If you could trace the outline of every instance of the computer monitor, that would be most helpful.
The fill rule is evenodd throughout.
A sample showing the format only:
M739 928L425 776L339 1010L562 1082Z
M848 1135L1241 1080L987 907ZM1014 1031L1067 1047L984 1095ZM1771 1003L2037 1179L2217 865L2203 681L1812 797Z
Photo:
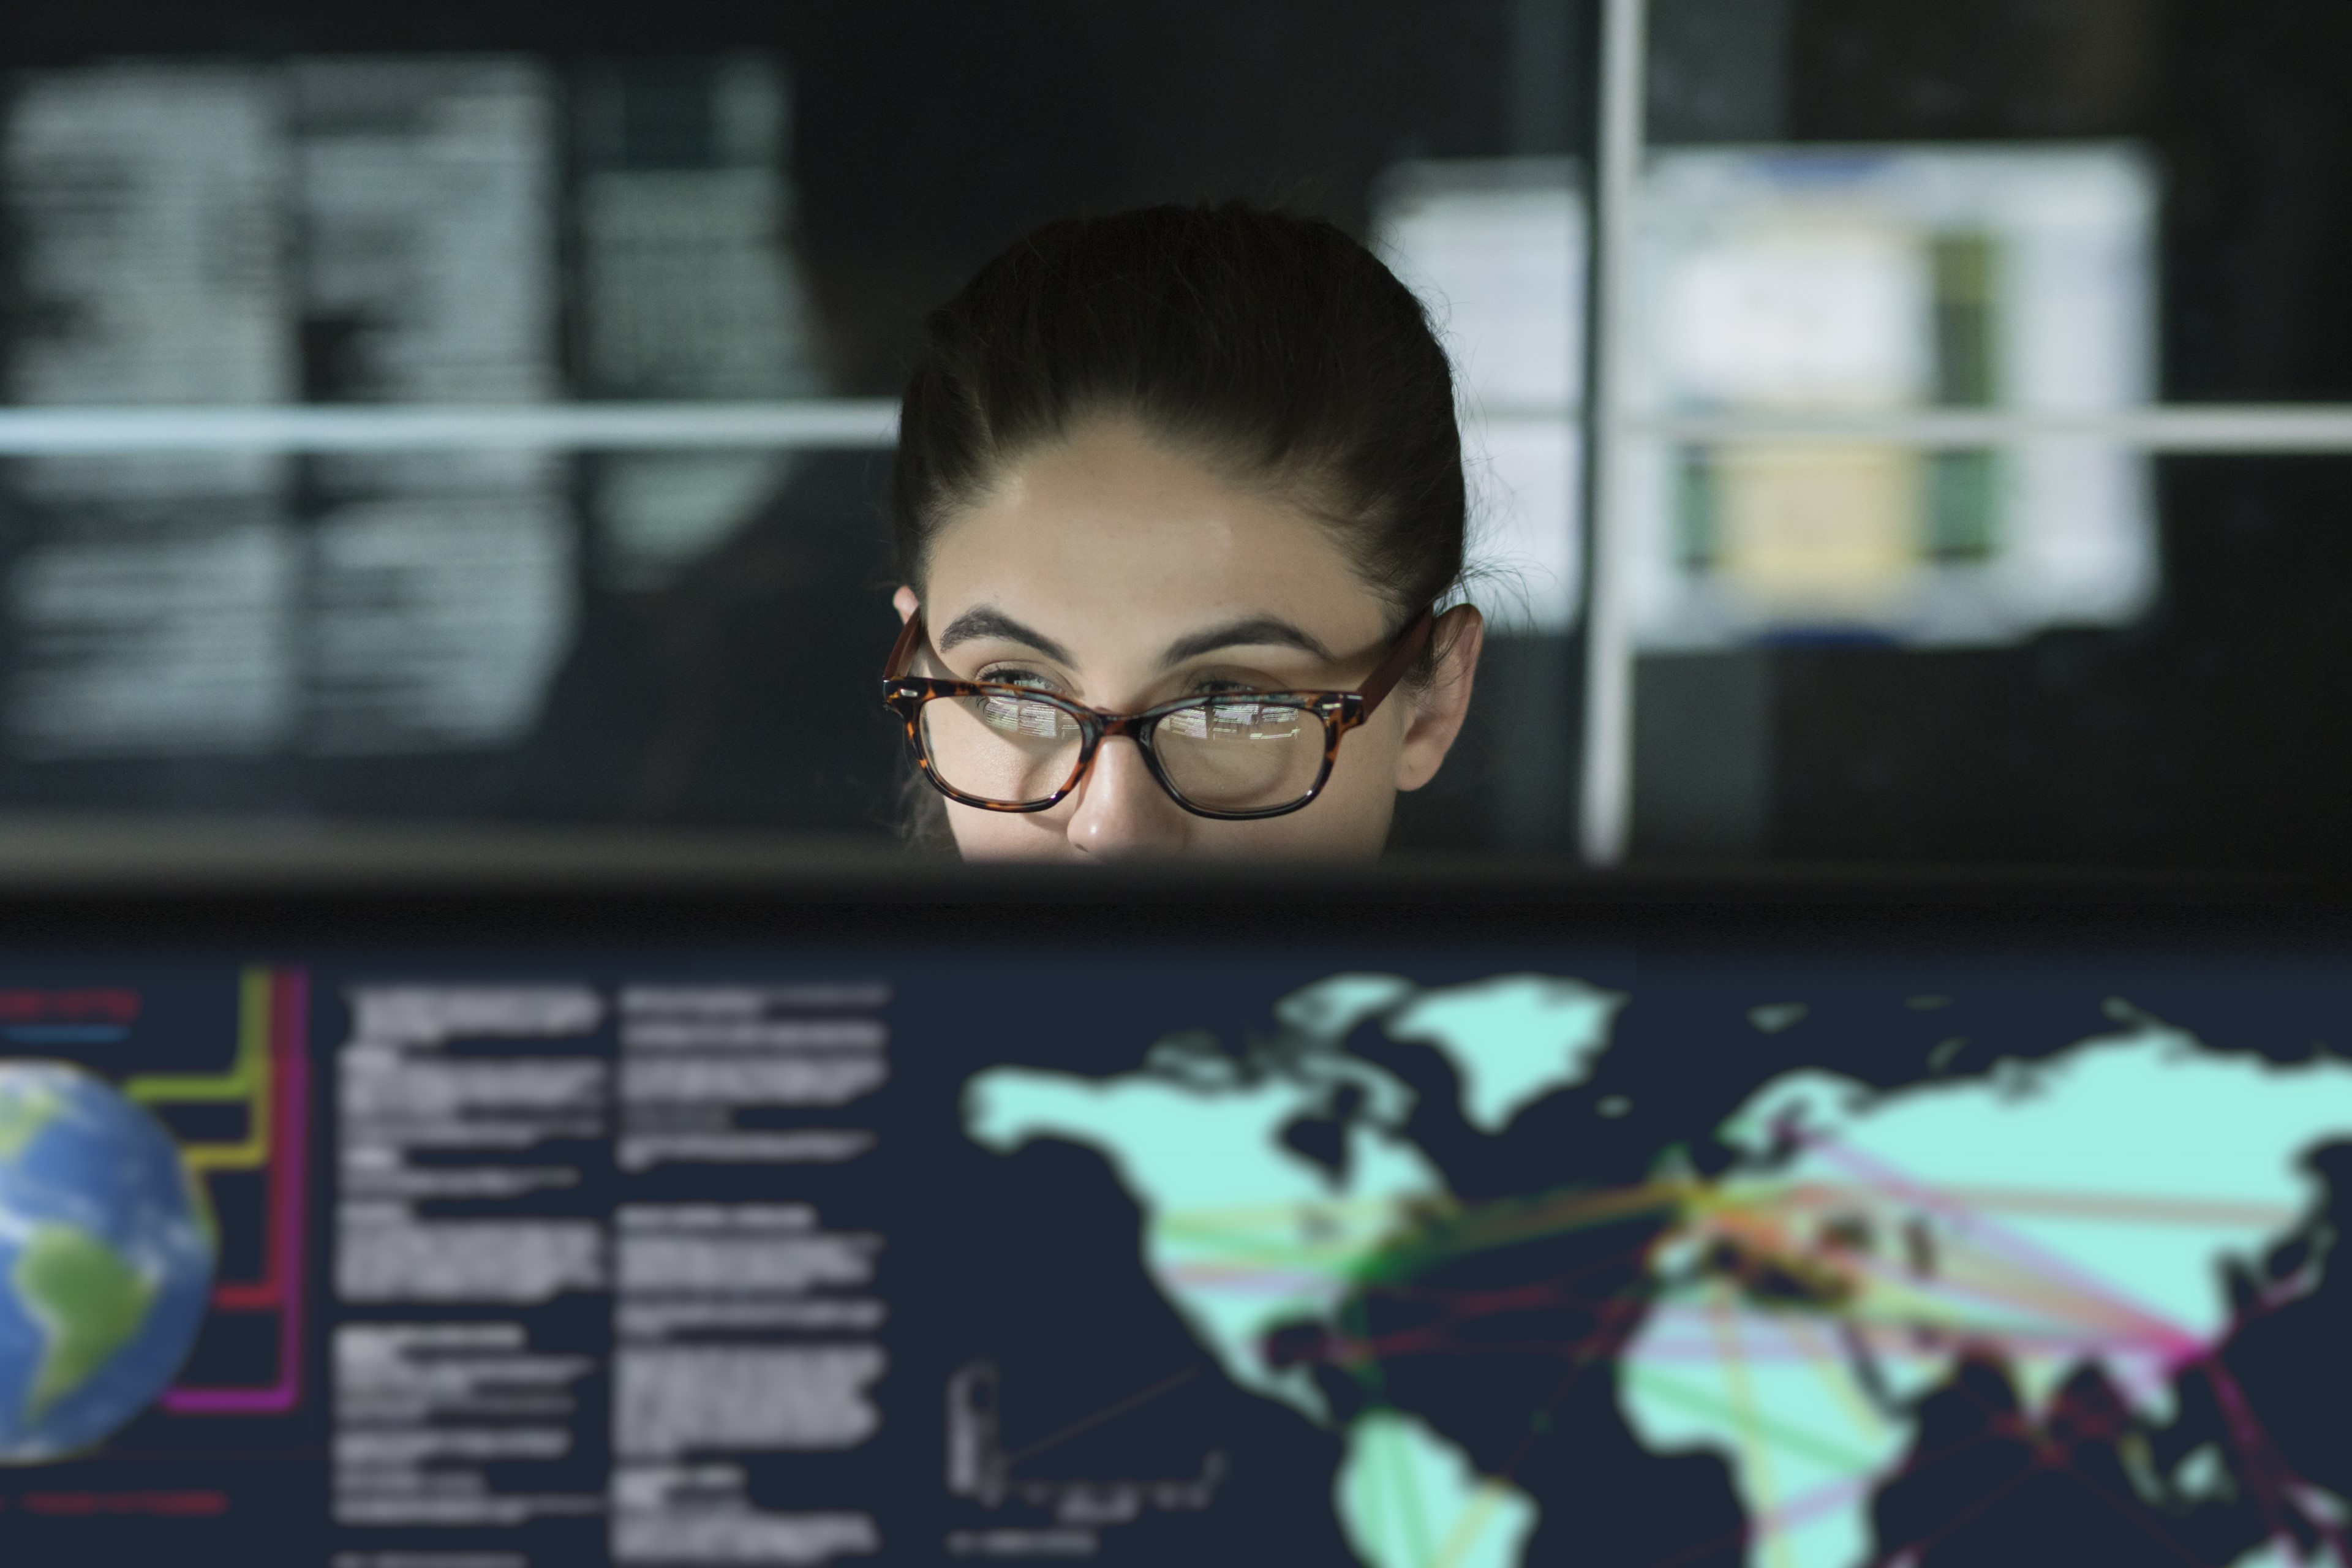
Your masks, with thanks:
M1567 891L1490 883L1001 888L961 882L705 900L270 898L20 902L0 936L0 1552L10 1563L454 1568L715 1563L1776 1564L2343 1562L2352 1475L2347 1279L2332 1252L2352 1171L2352 934L2335 906L2216 903L2134 889Z

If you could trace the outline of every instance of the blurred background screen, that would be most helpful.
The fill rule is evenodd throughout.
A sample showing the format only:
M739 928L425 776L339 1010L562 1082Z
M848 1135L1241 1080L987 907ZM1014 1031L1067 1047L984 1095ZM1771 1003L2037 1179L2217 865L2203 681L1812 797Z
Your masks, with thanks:
M795 5L213 4L97 0L0 18L0 856L350 838L688 859L891 845L901 763L872 684L893 630L887 502L894 401L928 309L1020 233L1066 213L1236 196L1329 216L1373 245L1428 302L1458 366L1478 561L1469 593L1496 624L1468 732L1437 783L1402 805L1396 849L1576 861L2287 868L2352 865L2351 735L2332 698L2352 677L2352 15L2332 0L1959 0L1928 8L1836 0L1465 0L1458 4Z

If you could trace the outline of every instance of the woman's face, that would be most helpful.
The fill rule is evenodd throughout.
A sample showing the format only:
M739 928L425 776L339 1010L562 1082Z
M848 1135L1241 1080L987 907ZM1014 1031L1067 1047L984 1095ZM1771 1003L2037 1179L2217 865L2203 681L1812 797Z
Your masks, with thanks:
M1130 421L1096 420L1011 466L985 498L944 524L933 544L922 608L939 675L1037 685L1097 709L1129 714L1183 696L1239 689L1352 690L1374 670L1390 647L1391 612L1323 526L1279 499L1234 487L1200 459L1156 441ZM1074 795L1043 813L994 813L947 803L955 840L965 858L1097 861L1127 857L1191 855L1371 857L1383 846L1397 790L1418 788L1434 775L1465 714L1481 633L1476 611L1452 610L1438 626L1439 672L1426 686L1399 686L1364 724L1346 734L1328 785L1307 807L1255 822L1214 820L1188 814L1154 782L1131 740L1108 740ZM903 616L919 606L913 589L901 588L897 602Z

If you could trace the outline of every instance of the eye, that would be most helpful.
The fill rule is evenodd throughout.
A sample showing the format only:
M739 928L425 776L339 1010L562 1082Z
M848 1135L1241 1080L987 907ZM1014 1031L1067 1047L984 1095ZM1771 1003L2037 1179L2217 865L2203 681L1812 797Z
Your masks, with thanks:
M1060 685L1049 676L1034 669L1017 666L991 666L982 670L974 679L981 683L1006 685L1060 694Z
M1262 683L1216 677L1202 677L1195 679L1188 686L1185 696L1217 696L1257 693L1270 689Z

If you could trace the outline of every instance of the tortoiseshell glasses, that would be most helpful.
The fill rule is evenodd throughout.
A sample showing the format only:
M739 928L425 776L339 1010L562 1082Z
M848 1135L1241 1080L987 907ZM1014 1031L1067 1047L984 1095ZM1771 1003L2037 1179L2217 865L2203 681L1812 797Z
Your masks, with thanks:
M1135 742L1152 777L1186 812L1230 821L1273 817L1298 810L1316 799L1330 776L1343 734L1365 721L1412 667L1433 633L1433 606L1410 622L1368 681L1355 690L1218 693L1170 701L1133 714L1112 714L1026 686L927 678L906 673L928 642L920 612L908 619L885 667L883 700L904 721L909 752L922 776L950 799L982 810L1043 812L1067 797L1082 782L1106 740L1120 736Z

